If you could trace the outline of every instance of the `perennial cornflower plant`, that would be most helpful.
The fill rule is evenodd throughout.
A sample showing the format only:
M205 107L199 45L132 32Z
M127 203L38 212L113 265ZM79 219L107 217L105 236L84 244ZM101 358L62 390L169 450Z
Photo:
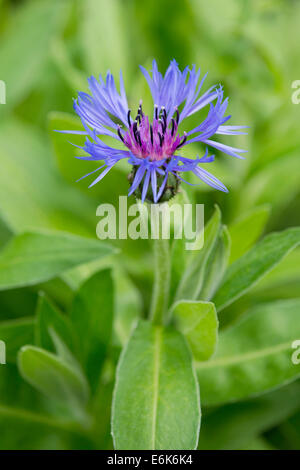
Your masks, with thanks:
M31 449L130 449L130 453L112 452L97 455L107 464L144 468L143 461L153 459L131 449L154 449L153 464L196 464L202 457L189 449L300 449L300 281L299 114L299 68L297 60L300 13L300 2L176 1L127 2L120 0L79 0L75 2L56 0L12 2L0 0L0 87L7 83L7 105L0 104L1 163L0 184L0 450ZM154 212L171 228L169 239L149 239L152 226L143 223ZM210 82L193 67L182 69L181 62L192 57L196 64L208 64L217 80ZM160 53L160 74L155 62L134 74L135 58L148 56L150 51ZM81 78L121 63L126 90L121 76L89 78L89 84ZM173 213L186 214L187 207L193 214L181 238ZM198 230L194 215L202 211L204 202L205 226L196 245L189 236ZM180 59L180 65L165 62L174 50ZM236 135L245 131L238 124L251 124L250 136ZM236 159L246 154L230 146L251 150L244 161ZM79 135L58 134L65 129L76 129ZM97 170L78 184L75 180L93 170ZM109 239L99 236L100 223ZM75 112L68 113L74 95ZM172 227L164 213L169 207ZM177 449L173 452L158 452L162 449ZM88 160L75 160L75 154ZM216 199L221 207L212 208ZM81 146L75 149L68 141Z
M227 257L228 247L226 231L221 227L218 209L208 227L209 246L205 248L203 256L192 257L189 264L181 246L174 241L172 248L175 253L171 256L171 243L160 235L153 241L154 255L154 283L151 303L147 320L139 320L121 354L117 371L112 410L112 432L115 448L120 449L192 449L197 446L200 424L200 398L193 360L206 360L214 353L218 324L216 310L212 303L198 301L204 284L204 297L210 299L223 273ZM153 112L151 116L145 115L142 99L135 114L129 108L121 72L119 93L113 75L108 71L105 81L100 74L99 80L92 76L88 81L91 94L80 92L74 102L74 108L81 120L85 130L79 131L66 130L61 132L87 135L85 142L80 148L86 153L76 158L91 161L102 161L100 166L80 179L99 172L90 187L101 181L110 170L121 160L126 159L131 166L129 195L133 194L144 203L165 204L179 192L179 186L182 181L191 184L185 178L185 173L192 172L202 182L217 190L228 192L224 184L202 166L213 161L215 156L208 150L215 149L233 157L242 158L244 150L226 145L214 139L219 135L243 135L245 126L227 125L231 116L226 114L228 101L221 86L213 86L202 92L206 75L200 78L200 71L194 66L181 70L174 59L162 76L154 59L151 73L141 66L153 98ZM220 243L221 250L216 249L210 263L217 266L218 275L208 272L207 279L213 279L213 284L203 282L204 268L214 244ZM199 143L205 147L204 155L191 158L182 154L191 143ZM191 129L185 128L185 119L203 109L207 110L205 118ZM103 139L114 138L118 143L115 147L107 144ZM173 272L174 262L179 264L179 276ZM167 388L163 386L165 374L169 375ZM169 404L168 389L175 398ZM195 327L198 336L195 340L193 331ZM141 387L145 387L144 392L136 393Z
M86 131L64 131L87 134L85 145L81 148L89 155L76 158L94 161L102 161L103 165L82 177L101 172L89 187L99 182L120 160L125 159L132 165L133 170L130 176L131 184L129 195L134 194L139 195L143 203L146 198L155 203L170 199L176 192L179 181L185 181L181 174L192 172L203 182L220 191L228 191L222 182L200 165L212 162L215 155L209 155L208 148L213 148L240 159L244 150L225 145L214 140L214 135L234 135L243 133L244 126L225 125L231 116L226 114L228 98L224 99L224 92L222 86L213 86L202 94L202 90L206 75L200 80L200 71L194 66L181 71L175 60L171 62L164 76L159 71L155 59L152 65L152 75L141 65L141 70L150 88L154 103L153 116L148 116L144 113L141 99L135 118L128 105L122 74L120 72L120 91L118 93L113 75L108 72L105 81L100 74L99 80L92 76L88 79L90 94L79 92L78 98L74 100L74 107ZM208 111L206 118L191 130L178 131L186 118L200 111L207 106ZM205 155L188 158L181 153L190 143L199 142L206 146ZM124 149L115 148L104 143L100 136L109 136L123 143Z

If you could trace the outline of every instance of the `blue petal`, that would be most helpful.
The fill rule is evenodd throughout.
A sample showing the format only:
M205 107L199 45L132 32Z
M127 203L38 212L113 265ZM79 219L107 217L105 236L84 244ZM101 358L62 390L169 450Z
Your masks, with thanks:
M151 170L147 169L146 174L144 180L142 194L141 201L144 202L146 197L149 185L150 175L150 171Z
M90 188L96 184L97 183L105 177L108 172L112 169L114 165L110 165L112 166L108 166L94 181L89 185L89 189Z
M212 187L216 189L224 192L228 192L228 189L213 175L207 171L202 168L198 167L196 167L193 171L194 174L204 182Z
M222 144L221 143L210 140L205 140L204 143L217 149L227 154L240 159L244 159L245 158L239 155L237 154L239 153L245 153L248 151L242 149L236 148Z
M145 165L140 165L140 166L137 171L131 187L128 194L130 196L138 187L145 173L146 169Z
M153 195L154 203L158 202L157 201L157 179L156 170L157 169L153 168L151 170L151 183Z

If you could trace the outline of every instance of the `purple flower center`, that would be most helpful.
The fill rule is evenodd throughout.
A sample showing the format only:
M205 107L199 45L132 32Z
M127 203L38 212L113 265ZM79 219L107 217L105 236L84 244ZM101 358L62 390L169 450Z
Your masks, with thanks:
M143 112L142 107L142 103L140 103L136 117L134 121L131 118L129 109L127 116L129 129L123 136L119 125L118 130L118 134L120 138L131 152L137 157L143 159L149 157L150 161L158 161L170 158L178 148L179 148L185 143L187 136L185 132L182 138L178 133L179 113L177 108L172 119L168 119L166 109L162 106L159 110L157 105L154 106L154 114L152 124L150 124L149 119Z

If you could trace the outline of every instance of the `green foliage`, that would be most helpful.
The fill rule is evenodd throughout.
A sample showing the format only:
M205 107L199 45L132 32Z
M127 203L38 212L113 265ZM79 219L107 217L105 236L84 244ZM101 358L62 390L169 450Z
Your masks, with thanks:
M247 252L260 236L266 224L270 211L270 206L261 206L252 210L244 215L229 227L229 231L232 243L230 257L230 262L233 262Z
M20 351L18 360L20 373L26 380L49 398L63 403L76 412L86 403L88 396L88 390L86 381L79 371L61 358L53 354L33 346L24 346Z
M23 344L32 343L34 335L34 318L23 318L11 320L0 322L0 336L1 340L5 342L6 346L6 362L15 362L17 354L19 350Z
M114 304L114 292L113 283L110 270L102 270L91 277L82 285L81 285L74 298L70 313L70 317L77 339L79 356L91 384L95 388L99 379L99 375L101 371L101 367L106 357L109 343L110 345L112 331Z
M202 413L199 449L300 449L299 420L299 364L292 363L293 341L300 339L299 318L300 208L299 107L291 103L292 82L299 78L299 2L278 2L167 0L149 2L89 0L25 0L21 2L2 0L0 4L0 80L6 84L6 105L0 104L0 340L6 343L6 365L0 364L0 449L113 449L191 449L197 446L200 417L198 381L200 385ZM71 107L78 90L88 92L87 77L111 70L117 79L121 67L130 108L134 111L142 97L145 112L152 112L152 102L144 78L138 72L139 63L149 68L154 57L163 71L173 57L182 68L193 63L209 73L204 88L222 82L234 124L250 125L248 136L234 137L234 145L249 150L244 161L217 154L208 169L229 187L229 194L218 193L203 185L183 186L174 203L204 203L206 225L197 242L202 250L186 251L184 238L164 245L164 256L153 257L151 242L140 240L96 241L96 207L101 203L117 203L119 195L127 195L129 166L121 162L101 183L88 190L89 177L77 183L77 179L95 169L95 163L73 158L82 154L80 147L86 137L64 135L53 130L82 129ZM164 326L154 326L146 320L151 308L151 281L157 288L152 307L160 315L161 306L165 312ZM192 144L185 156L203 155L202 145ZM199 125L199 115L193 115L187 125ZM233 138L224 136L224 143L233 144ZM112 400L114 442L111 437ZM121 248L116 257L112 244Z
M298 320L300 300L286 300L272 303L259 305L250 310L239 322L221 332L219 339L218 351L215 357L207 362L197 364L197 371L201 387L202 402L207 405L216 405L221 403L239 400L263 393L286 383L300 376L300 366L292 363L292 355L294 351L292 347L293 341L300 337L300 327Z
M186 268L179 284L176 295L176 300L183 299L189 299L193 300L197 299L203 286L205 270L209 257L216 245L221 224L221 214L219 208L216 206L214 214L202 232L202 237L204 231L204 244L203 249L192 251L192 258Z
M63 233L57 233L27 232L13 238L5 247L0 256L0 289L4 289L27 286L48 280L75 266L100 258L113 252L112 248L108 244L90 239L75 236Z
M194 358L198 361L207 361L214 353L217 346L218 320L214 304L209 302L197 301L178 301L173 308L173 315L177 327L186 338L190 346Z
M41 293L39 300L36 314L35 337L35 344L49 351L55 351L55 347L52 334L53 330L62 339L71 350L74 349L74 340L72 332L70 320L66 315L62 315L54 305Z
M49 47L54 34L56 34L62 26L62 20L65 16L66 10L64 3L58 0L47 0L43 2L30 2L20 10L5 33L1 46L0 52L1 72L1 79L5 81L8 85L8 91L7 102L10 107L21 101L32 89L36 84L40 77L44 66L47 60L47 56L45 52Z
M197 444L200 421L199 392L191 362L189 351L181 335L172 328L166 328L159 326L154 326L142 320L137 326L121 356L117 371L113 405L112 430L116 449L194 449Z
M275 266L276 266L285 255L300 243L300 228L292 228L279 233L274 233L267 236L247 253L230 266L220 287L214 298L214 302L218 311L227 306L247 291Z

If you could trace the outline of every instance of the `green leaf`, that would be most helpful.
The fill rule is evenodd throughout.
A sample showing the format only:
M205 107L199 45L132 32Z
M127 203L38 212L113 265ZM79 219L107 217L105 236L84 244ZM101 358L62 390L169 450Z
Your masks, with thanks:
M56 0L47 0L43 2L31 2L24 4L14 16L5 35L1 39L0 59L1 67L1 79L5 81L7 85L7 106L11 107L20 101L32 90L39 78L47 60L47 54L44 53L49 49L51 41L54 35L59 32L65 13L66 3Z
M80 34L84 51L84 59L88 72L97 75L101 71L105 74L109 68L114 73L118 73L120 68L124 71L128 69L128 61L126 61L128 51L126 45L128 36L124 30L124 21L122 21L126 12L121 2L107 2L104 0L85 0L82 3L82 13L80 21Z
M217 242L208 259L204 277L203 286L199 298L205 300L210 300L213 296L220 284L222 280L228 264L230 254L231 246L231 242L230 235L226 226L223 226L220 231L220 233Z
M284 231L270 234L239 259L232 264L228 269L222 284L213 300L218 311L227 306L246 292L274 267L276 266L285 255L299 244L300 240L300 228L291 228Z
M36 284L50 279L77 265L83 264L98 258L111 254L113 250L109 244L99 241L59 232L28 232L16 236L7 244L0 254L0 290Z
M171 328L164 328L160 326L155 326L145 321L140 320L121 356L118 367L114 395L112 417L112 430L115 448L119 450L130 450L193 449L197 446L200 420L199 392L193 369L190 353L181 334Z
M173 240L171 251L171 262L170 297L170 303L173 300L175 295L183 273L186 267L187 260L187 256L186 243L189 242L185 237L183 232L181 237ZM181 191L172 199L173 203L180 204L185 217L184 208L184 204L191 204L189 197L185 191ZM190 212L185 219L185 223L189 222L191 218L191 213Z
M21 319L11 320L5 321L0 323L0 340L4 341L6 345L6 362L15 362L17 354L20 348L26 344L33 342L34 330L34 318L19 318Z
M66 344L70 350L74 350L74 340L71 325L69 318L64 315L41 293L38 304L36 317L35 340L36 345L42 348L52 352L56 351L51 333L53 329Z
M122 272L119 266L114 269L114 282L116 291L114 323L114 332L116 336L116 342L124 346L127 344L133 325L136 324L137 319L142 316L142 301L141 294L134 284L126 274Z
M205 270L209 256L215 246L220 229L221 219L221 213L218 207L216 205L215 212L205 227L204 232L204 247L199 251L193 251L192 258L183 275L176 294L176 300L186 299L195 300L197 299L202 287L203 283Z
M219 450L227 449L231 450L240 448L246 444L257 435L271 429L290 416L299 409L300 382L298 381L285 387L249 401L230 404L216 409L207 414L203 420L199 445L199 449L204 449L208 450L212 449Z
M1 428L6 430L5 435L1 437L0 450L53 450L53 447L60 449L65 448L67 440L69 440L71 435L77 437L84 434L81 425L75 420L68 420L54 417L43 413L21 408L18 406L4 406L0 405L0 418Z
M83 284L75 295L71 310L71 320L78 339L78 349L80 353L80 358L93 389L96 388L102 367L111 339L114 310L114 288L110 270L106 269L98 272L87 280Z
M246 210L254 205L258 205L272 202L272 213L277 213L288 205L299 191L300 177L300 162L298 156L298 147L295 151L289 152L263 168L252 176L243 187L239 196L239 200L242 210ZM281 182L289 182L284 184Z
M41 229L60 230L86 236L93 236L95 232L95 217L96 205L88 197L66 183L60 176L54 164L50 150L49 141L34 127L16 119L11 118L2 120L0 124L0 139L1 143L0 162L2 170L0 174L0 195L1 203L0 214L11 231L15 233L20 233L27 230Z
M213 355L216 349L218 330L218 320L214 304L210 302L192 301L180 301L173 306L173 313L175 322L178 329L186 338L190 346L194 358L198 361L206 361Z
M60 112L51 112L48 117L48 122L49 136L51 139L54 149L57 164L61 174L62 174L66 181L75 185L78 179L85 174L85 169L83 168L82 161L75 158L75 156L82 155L82 150L77 148L70 144L70 136L54 131L61 130L75 130L84 131L84 127L79 119L76 115ZM86 136L82 135L72 135L71 138L72 144L80 146L84 145Z
M24 379L30 383L34 387L51 399L56 400L66 405L72 410L78 413L86 403L88 399L88 388L87 383L83 375L79 373L78 369L73 367L68 363L57 356L42 349L32 346L24 346L21 350L18 357L18 362L20 373Z
M270 205L265 205L253 209L244 215L228 228L231 237L232 243L230 258L230 263L241 257L244 253L248 251L261 235L269 217L270 213Z
M293 364L292 357L294 350L292 346L293 341L300 338L300 325L299 321L300 299L279 301L254 307L237 323L233 326L220 333L218 351L215 357L207 363L198 363L196 367L201 387L202 402L208 405L215 405L226 402L244 399L254 395L262 394L271 389L284 385L300 376L300 365Z

